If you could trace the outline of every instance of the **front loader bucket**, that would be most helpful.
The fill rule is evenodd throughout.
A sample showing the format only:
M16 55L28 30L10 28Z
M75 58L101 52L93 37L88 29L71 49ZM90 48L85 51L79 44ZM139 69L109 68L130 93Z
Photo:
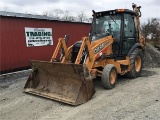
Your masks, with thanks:
M24 88L25 92L35 94L41 96L59 101L73 105L78 105L86 102L89 101L94 94L95 93L95 89L89 72L86 66L85 65L69 64L57 63L53 63L41 61L31 61L32 69L33 70L28 79Z

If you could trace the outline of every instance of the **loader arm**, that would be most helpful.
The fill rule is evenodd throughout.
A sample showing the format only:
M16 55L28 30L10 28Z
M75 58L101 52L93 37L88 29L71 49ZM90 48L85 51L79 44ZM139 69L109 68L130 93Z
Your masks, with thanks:
M88 54L90 62L91 60L92 62L94 55L92 49L91 51L91 46L89 45L91 45L88 37L83 37L82 39L82 43L78 54L76 59L75 64L79 64L81 59L82 54L85 48L85 45L88 49L88 53L90 54Z
M61 48L64 50L64 56L61 62L62 63L69 63L71 50L72 48L72 47L71 45L68 49L64 38L59 38L58 41L58 43L54 52L50 61L51 62L55 62L59 51Z
M112 36L108 36L106 37L105 37L91 43L90 42L89 37L83 37L82 39L82 43L78 54L76 59L75 64L80 64L81 59L83 51L84 51L85 47L87 47L88 53L86 61L84 61L84 65L85 63L87 67L90 72L93 67L94 63L96 60L97 59L101 56L105 54L105 55L109 55L112 54L112 44L114 40L113 40Z

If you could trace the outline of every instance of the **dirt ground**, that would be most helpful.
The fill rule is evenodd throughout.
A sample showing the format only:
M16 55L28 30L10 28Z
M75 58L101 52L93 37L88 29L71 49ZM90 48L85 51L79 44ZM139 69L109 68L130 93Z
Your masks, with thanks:
M115 88L111 90L106 90L101 87L101 80L93 80L96 88L96 93L90 101L86 103L76 107L65 104L55 101L36 96L24 93L23 92L23 88L27 78L23 75L17 76L15 75L0 79L0 120L76 120L121 120L119 119L128 120L160 120L160 68L151 68L147 69L144 69L140 78L134 79L129 79L119 76L117 84Z

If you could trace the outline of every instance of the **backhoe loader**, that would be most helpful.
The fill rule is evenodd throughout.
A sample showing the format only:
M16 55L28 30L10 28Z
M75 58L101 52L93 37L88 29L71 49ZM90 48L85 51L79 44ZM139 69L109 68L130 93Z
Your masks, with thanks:
M91 25L91 30L88 37L83 37L82 40L76 42L72 46L67 47L68 35L64 38L59 38L58 43L56 47L52 57L50 61L38 61L34 60L30 61L32 68L32 72L29 76L24 88L25 92L33 94L55 100L69 104L74 105L79 105L84 103L90 100L95 93L95 89L93 79L100 75L102 86L106 89L110 89L114 88L117 80L117 75L124 75L131 78L137 78L141 73L143 61L143 54L144 50L145 42L141 34L140 23L139 19L141 16L140 6L138 7L133 2L132 6L133 10L124 9L120 9L98 12L93 11L93 21ZM59 59L58 56L59 51L61 53L61 57Z

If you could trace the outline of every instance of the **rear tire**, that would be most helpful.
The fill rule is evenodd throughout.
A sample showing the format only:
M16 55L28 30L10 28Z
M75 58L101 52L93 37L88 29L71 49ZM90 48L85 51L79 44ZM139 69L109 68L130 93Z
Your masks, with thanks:
M137 48L131 53L130 58L130 71L124 75L127 77L130 78L136 78L140 76L142 70L143 58L142 50Z
M117 77L117 71L116 67L112 64L108 64L104 67L101 78L102 86L106 89L110 89L114 88L116 83Z

